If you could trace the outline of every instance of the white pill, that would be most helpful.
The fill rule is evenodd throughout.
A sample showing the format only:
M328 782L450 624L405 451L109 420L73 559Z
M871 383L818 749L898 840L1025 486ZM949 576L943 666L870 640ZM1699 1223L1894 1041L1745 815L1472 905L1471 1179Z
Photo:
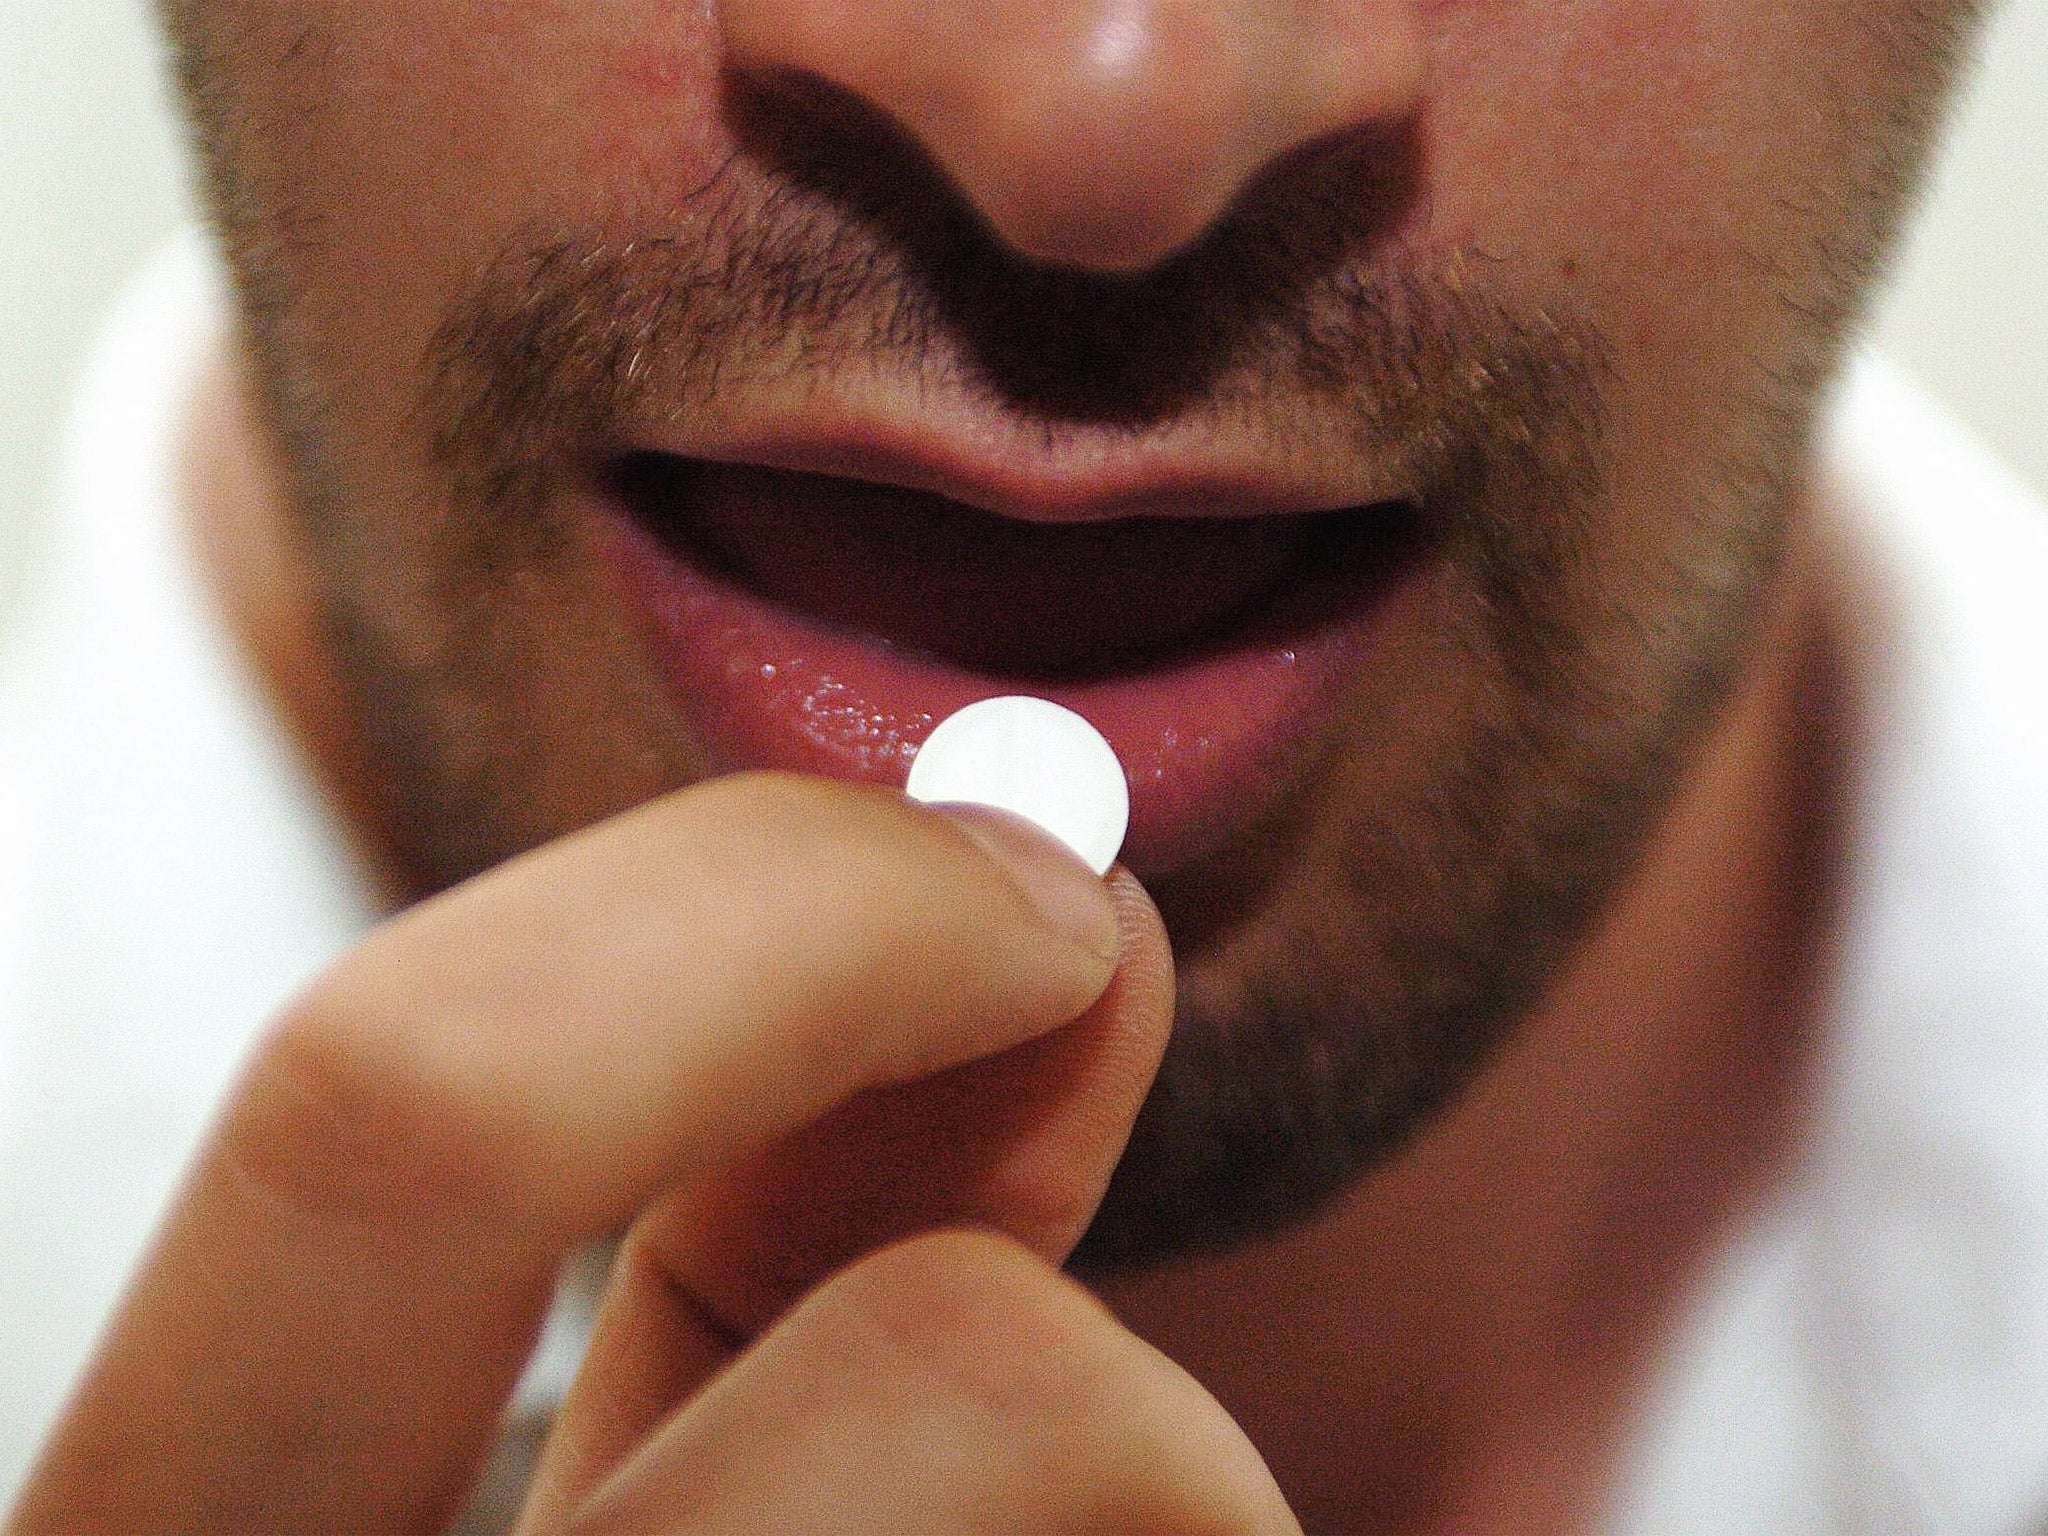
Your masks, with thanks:
M1107 872L1121 848L1128 825L1128 788L1123 768L1103 736L1081 715L1049 701L1027 695L985 699L954 713L934 730L913 759L906 788L908 796L925 803L961 802L988 805L1023 816L1067 845L1099 874Z

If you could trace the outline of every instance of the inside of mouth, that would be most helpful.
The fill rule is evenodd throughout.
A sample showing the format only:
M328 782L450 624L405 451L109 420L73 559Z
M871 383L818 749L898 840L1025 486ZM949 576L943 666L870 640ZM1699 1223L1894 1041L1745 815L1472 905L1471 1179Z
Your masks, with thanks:
M677 557L776 604L900 647L973 669L1026 679L1061 681L1147 668L1207 648L1269 640L1278 646L1364 596L1384 572L1413 549L1418 521L1403 504L1378 504L1318 513L1231 517L1137 517L1076 523L1031 522L1002 516L934 494L850 479L641 452L615 460L606 474L609 491Z

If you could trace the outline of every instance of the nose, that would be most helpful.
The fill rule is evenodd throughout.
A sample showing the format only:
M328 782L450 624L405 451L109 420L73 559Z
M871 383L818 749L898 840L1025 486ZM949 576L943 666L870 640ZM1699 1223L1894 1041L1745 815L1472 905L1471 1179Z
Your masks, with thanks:
M1004 242L1029 260L1099 272L1135 272L1154 266L1199 237L1267 166L1296 149L1347 131L1390 124L1412 112L1424 87L1425 54L1418 0L719 0L728 63L744 74L815 76L857 97L912 135Z

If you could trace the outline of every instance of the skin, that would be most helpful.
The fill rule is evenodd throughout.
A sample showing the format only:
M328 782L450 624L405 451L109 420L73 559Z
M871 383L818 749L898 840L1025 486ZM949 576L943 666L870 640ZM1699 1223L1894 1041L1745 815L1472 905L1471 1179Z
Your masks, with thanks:
M1424 1531L1570 1531L1595 1511L1628 1408L1694 1266L1790 1145L1825 947L1837 794L1828 562L1807 489L1812 413L1912 182L1968 11L1943 0L1605 3L984 0L955 6L730 0L711 6L179 0L167 5L241 299L239 331L202 396L188 500L221 597L397 902L430 894L343 960L280 1019L250 1066L15 1516L16 1529L433 1529L458 1507L564 1258L584 1241L629 1230L591 1356L550 1448L525 1529ZM714 779L688 709L664 693L567 508L603 455L660 427L693 453L741 442L750 421L820 419L848 403L997 443L1066 496L1120 456L1235 442L1342 502L1415 495L1452 530L1369 677L1319 726L1312 773L1254 834L1146 876L1096 887L1027 832L915 811L883 792L775 778ZM886 285L766 331L742 304L635 333L636 305L709 251L749 297L775 207L882 209L835 227ZM520 317L567 253L609 330L537 331ZM1056 303L1075 329L1128 340L1076 364L1029 307ZM1315 303L1341 291L1345 368L1306 344ZM647 368L590 371L588 339L657 339ZM882 117L912 152L834 160ZM1266 1152L1304 1105L1322 1116L1299 1156ZM917 346L875 342L877 314L915 317ZM1091 1225L1082 1261L1107 1309L1059 1271ZM1221 1107L1248 1082L1264 1117L1233 1126ZM1326 1115L1315 1070L1335 1059L1346 1089ZM1246 250L1284 252L1233 287Z

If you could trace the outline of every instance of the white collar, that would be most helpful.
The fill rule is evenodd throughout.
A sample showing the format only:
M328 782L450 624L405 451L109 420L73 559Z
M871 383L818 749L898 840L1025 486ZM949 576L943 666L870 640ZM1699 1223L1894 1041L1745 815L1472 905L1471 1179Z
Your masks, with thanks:
M1861 724L1844 937L1813 1137L1799 1174L1720 1260L1647 1408L1614 1529L1658 1536L1711 1532L1991 1533L2035 1529L2048 1514L2048 601L2048 509L1891 366L1863 356L1845 381L1823 445L1823 489L1851 599L1850 660Z
M0 1487L10 1482L91 1339L253 1034L295 988L369 926L376 909L312 783L202 591L171 505L190 389L223 312L212 263L195 233L163 252L129 289L93 352L68 438L45 578L13 635L0 688L0 1022L0 1394Z

